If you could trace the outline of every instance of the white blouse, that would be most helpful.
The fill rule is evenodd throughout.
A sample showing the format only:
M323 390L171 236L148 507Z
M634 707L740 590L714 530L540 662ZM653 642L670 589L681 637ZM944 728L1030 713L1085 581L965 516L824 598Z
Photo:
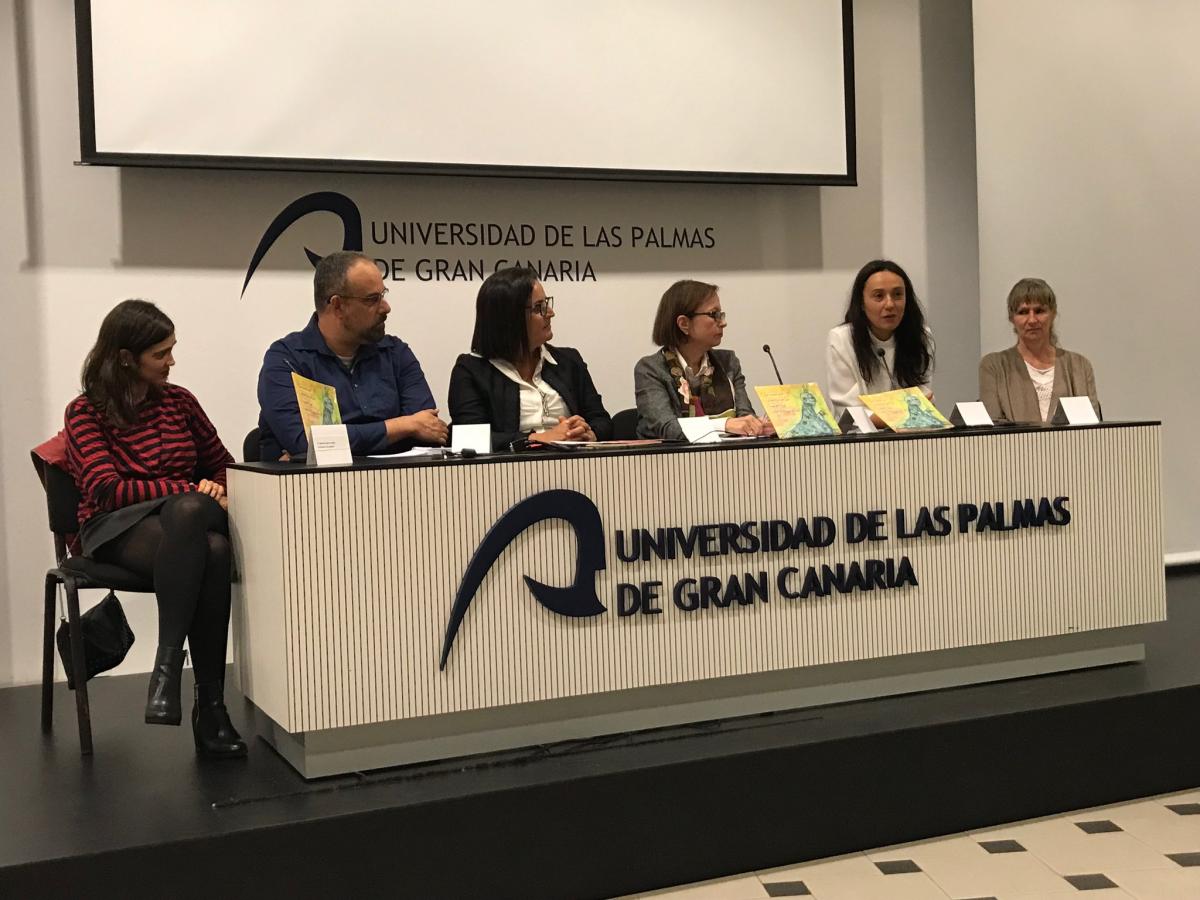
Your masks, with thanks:
M494 367L518 386L520 406L519 432L528 433L546 430L558 424L560 417L568 417L570 413L560 394L542 378L543 365L548 362L552 365L557 363L543 344L539 359L530 381L525 381L512 363L501 359L488 360Z
M1024 361L1038 400L1041 419L1044 423L1048 417L1053 393L1055 370L1055 366L1051 365L1048 369L1040 369L1026 361Z
M894 377L895 336L881 342L872 333L870 337L873 351L881 357L882 365L869 382L864 382L857 364L852 341L852 326L847 322L832 329L828 334L826 354L828 400L835 419L849 406L860 406L859 395L890 391L897 387ZM928 395L929 391L927 382L919 386Z

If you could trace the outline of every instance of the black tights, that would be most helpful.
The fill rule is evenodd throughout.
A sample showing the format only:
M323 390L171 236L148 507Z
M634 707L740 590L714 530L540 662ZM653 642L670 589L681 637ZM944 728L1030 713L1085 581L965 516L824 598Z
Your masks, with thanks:
M231 557L226 513L214 499L195 492L171 496L156 512L98 549L94 555L99 561L113 563L153 580L159 611L159 646L181 648L186 637L190 648L196 683L207 683L223 679L230 612Z

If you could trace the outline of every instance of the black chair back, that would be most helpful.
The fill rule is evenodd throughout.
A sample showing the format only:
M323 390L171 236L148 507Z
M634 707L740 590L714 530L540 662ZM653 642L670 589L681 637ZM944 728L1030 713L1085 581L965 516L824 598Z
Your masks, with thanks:
M243 442L242 453L244 462L256 462L260 461L260 428L256 426L249 431Z
M32 456L33 463L44 488L46 496L49 529L53 533L57 560L60 565L67 556L67 537L76 534L79 529L77 517L81 494L72 477L68 472L58 466L44 460L35 453Z
M59 467L47 464L44 484L46 489L50 528L53 532L61 534L75 534L78 530L78 510L81 499L81 494L71 475Z
M638 413L635 407L617 412L612 419L612 440L632 440L637 438Z

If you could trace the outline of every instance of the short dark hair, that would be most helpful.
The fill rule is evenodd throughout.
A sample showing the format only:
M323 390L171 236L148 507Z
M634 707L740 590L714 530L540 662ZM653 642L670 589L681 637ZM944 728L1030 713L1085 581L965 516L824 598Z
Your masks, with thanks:
M866 282L877 273L887 271L900 277L905 287L905 312L894 333L895 351L892 373L899 387L917 386L927 382L933 363L933 346L925 327L924 313L909 276L900 266L891 260L877 259L865 264L858 272L852 286L844 322L851 325L851 334L857 365L864 382L869 383L882 364L871 345L869 325L864 306L864 293Z
M154 303L141 299L127 299L117 304L102 321L96 342L86 357L81 374L82 392L109 423L119 427L129 427L136 423L138 416L136 389L141 379L136 367L123 364L120 353L127 350L136 360L145 351L170 337L176 331L172 322Z
M662 295L655 318L652 330L652 340L657 346L667 349L677 349L687 336L679 329L676 319L680 315L691 315L710 297L718 291L718 286L698 281L685 279L676 282Z
M516 362L529 352L527 316L528 305L538 276L533 269L520 265L497 270L482 283L476 298L476 315L470 350L487 359L500 359Z
M316 311L322 312L328 304L330 298L335 294L339 294L346 289L346 277L349 270L359 261L365 261L374 265L374 260L362 252L342 250L331 253L321 258L315 267L314 278L314 299Z

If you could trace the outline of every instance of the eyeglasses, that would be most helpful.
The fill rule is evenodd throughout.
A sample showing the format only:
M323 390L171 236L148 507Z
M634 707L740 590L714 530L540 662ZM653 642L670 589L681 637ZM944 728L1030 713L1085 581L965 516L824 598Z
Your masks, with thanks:
M713 319L715 323L720 324L724 323L727 318L726 312L722 310L712 310L710 311L697 312L689 314L689 317L703 316L707 316Z
M384 287L382 291L363 296L344 295L338 294L334 296L340 296L344 299L358 300L363 302L369 306L376 306L380 301L384 300L389 292L388 288Z
M547 312L553 311L554 307L554 296L547 296L542 300L535 303L528 307L529 311L536 315L542 316L546 316Z

